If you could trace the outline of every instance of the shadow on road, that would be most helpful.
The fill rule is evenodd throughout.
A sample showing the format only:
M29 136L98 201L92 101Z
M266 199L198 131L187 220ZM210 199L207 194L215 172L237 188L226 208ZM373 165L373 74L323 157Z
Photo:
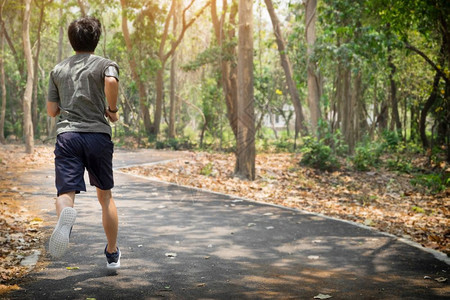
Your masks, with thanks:
M447 264L437 259L431 254L401 242L392 237L348 223L288 209L251 202L222 195L151 181L117 172L114 193L118 206L120 222L119 245L122 251L121 270L111 274L105 269L106 261L103 255L105 240L101 223L101 209L95 198L94 188L76 197L77 221L73 231L69 253L60 261L51 261L45 269L32 274L21 290L8 295L12 299L150 299L157 298L180 299L310 299L319 294L326 294L336 299L448 299L450 292L448 282L438 283L434 279L438 277L448 277L449 269ZM31 197L37 201L52 197L53 179L47 171L41 171L42 187ZM48 218L56 222L54 213L50 210Z

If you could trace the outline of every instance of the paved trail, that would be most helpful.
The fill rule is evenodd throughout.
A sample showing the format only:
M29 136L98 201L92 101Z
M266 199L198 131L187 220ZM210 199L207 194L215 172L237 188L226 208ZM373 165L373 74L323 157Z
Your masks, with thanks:
M69 252L61 261L52 261L46 255L43 260L49 264L31 274L20 290L8 295L12 299L175 299L311 299L320 294L329 295L334 299L450 299L449 282L439 283L434 278L450 276L449 265L432 254L403 243L392 237L351 224L293 210L246 201L222 195L166 184L116 172L114 194L118 205L120 222L119 244L123 253L121 261L122 267L119 271L111 273L106 270L103 252L105 240L101 222L101 209L95 198L95 189L91 187L76 198L77 220L73 230ZM31 173L22 182L39 188L29 199L37 209L49 210L46 215L50 225L44 229L50 233L56 220L53 208L54 186L53 169L49 168ZM119 167L169 159L174 154L151 151L126 152L117 150L114 166ZM78 267L71 271L65 267Z

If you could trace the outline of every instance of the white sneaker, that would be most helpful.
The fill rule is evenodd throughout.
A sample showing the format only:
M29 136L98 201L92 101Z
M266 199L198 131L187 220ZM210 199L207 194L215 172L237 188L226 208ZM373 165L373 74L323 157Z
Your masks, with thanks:
M62 210L57 224L50 238L49 245L49 251L51 255L55 258L60 258L66 251L68 247L69 243L69 238L71 231L73 225L74 225L77 213L75 209L71 207L67 207Z

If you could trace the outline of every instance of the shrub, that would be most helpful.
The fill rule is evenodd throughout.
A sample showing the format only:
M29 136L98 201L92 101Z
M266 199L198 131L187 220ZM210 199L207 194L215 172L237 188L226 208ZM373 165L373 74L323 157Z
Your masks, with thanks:
M378 164L379 158L379 154L375 151L369 147L364 146L360 146L355 148L355 153L351 160L352 160L353 165L357 170L362 171L366 171Z
M336 155L341 156L345 156L348 152L348 146L345 142L345 140L340 130L338 128L333 134L326 126L323 130L322 128L321 130L327 145L330 145Z
M207 163L200 171L200 174L206 176L210 176L212 174L213 168L213 164L211 162Z
M300 150L303 154L300 164L308 166L318 169L323 170L331 170L336 169L340 167L339 163L331 148L325 144L323 139L319 140L316 138L310 137L306 137L302 146Z
M432 193L438 193L446 189L450 184L450 176L447 171L447 173L436 173L424 174L416 175L415 178L411 179L411 184L415 186L422 186L426 188Z
M399 145L401 141L401 140L397 132L393 131L384 131L383 134L383 138L384 142L382 146L390 150L396 150Z
M401 159L399 156L397 159L388 159L386 162L387 168L392 171L398 171L404 173L410 173L415 169L410 161L406 161L405 159Z
M383 152L384 148L384 144L382 144L375 142L371 142L366 140L356 145L355 152L351 159L354 167L358 170L362 171L366 171L373 167L377 166L380 161L380 157Z
M177 139L179 138L172 138L162 141L156 141L155 146L156 149L169 149L176 150L189 149L193 149L196 145L193 143L187 138Z
M274 142L274 144L276 151L281 152L288 152L292 151L293 147L293 143L286 138L282 138Z

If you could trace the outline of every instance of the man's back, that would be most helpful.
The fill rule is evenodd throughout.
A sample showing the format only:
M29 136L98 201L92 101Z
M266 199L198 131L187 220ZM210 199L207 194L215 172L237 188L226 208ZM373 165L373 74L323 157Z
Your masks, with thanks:
M110 66L119 67L113 61L91 54L78 54L68 58L55 66L50 75L49 90L49 101L55 102L59 102L61 113L57 125L57 134L65 132L97 132L111 134L111 128L105 116L105 112L106 108L104 86L105 70Z

